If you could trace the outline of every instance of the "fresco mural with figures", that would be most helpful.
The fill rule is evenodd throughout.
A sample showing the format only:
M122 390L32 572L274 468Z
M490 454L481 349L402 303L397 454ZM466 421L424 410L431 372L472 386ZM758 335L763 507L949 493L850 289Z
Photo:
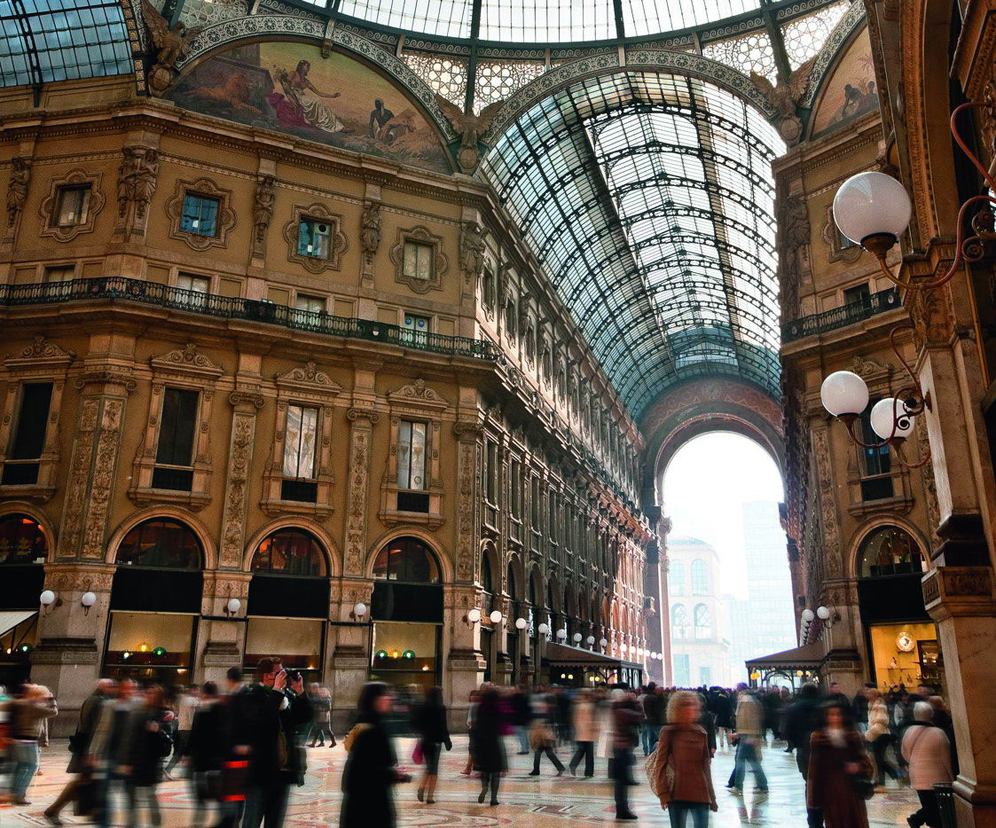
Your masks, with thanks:
M302 138L450 173L452 169L437 130L402 91L364 64L335 51L324 59L316 46L290 42L268 42L241 46L208 58L181 79L169 98L184 108L254 126L290 133Z
M880 107L868 32L866 27L850 45L828 81L814 117L812 133L813 138L828 132Z

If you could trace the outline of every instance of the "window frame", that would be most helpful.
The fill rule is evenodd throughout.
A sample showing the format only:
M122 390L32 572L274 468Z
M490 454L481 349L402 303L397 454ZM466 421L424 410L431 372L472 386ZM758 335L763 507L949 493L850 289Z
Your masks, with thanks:
M395 267L395 282L408 286L416 294L424 294L434 290L442 290L442 278L448 272L448 257L442 252L444 243L443 236L432 233L425 225L417 225L413 227L398 229L396 242L389 251L389 257ZM406 271L407 256L406 252L408 243L423 245L432 249L431 269L430 278L426 280L409 275Z
M53 177L50 183L48 195L42 200L39 209L42 220L41 236L53 238L61 244L71 241L80 235L94 231L97 218L106 203L106 197L101 189L102 173L94 173L81 169L74 169L60 177ZM86 206L86 214L81 220L69 225L58 224L62 203L62 189L89 187L89 195Z
M291 212L291 219L284 225L283 235L288 247L287 261L298 263L310 273L317 275L329 270L337 271L341 269L342 257L348 246L347 238L343 231L343 217L321 202L315 202L309 205L294 205ZM317 222L328 225L329 252L325 258L300 253L300 236L301 226L304 221Z
M232 207L233 191L219 186L213 179L202 177L194 180L177 180L173 193L167 201L165 207L167 216L170 220L169 238L181 241L195 251L204 252L214 247L223 248L228 246L229 233L236 224L236 215ZM215 231L213 235L198 233L184 227L186 199L192 197L215 201L217 205L215 220Z

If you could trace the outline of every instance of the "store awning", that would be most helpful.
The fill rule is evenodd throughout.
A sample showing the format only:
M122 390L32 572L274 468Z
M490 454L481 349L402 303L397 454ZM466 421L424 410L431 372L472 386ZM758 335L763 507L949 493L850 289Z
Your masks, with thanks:
M4 635L15 627L37 614L37 610L19 610L17 611L0 611L0 635Z
M766 656L746 660L745 664L749 671L755 668L768 671L784 669L811 669L820 667L824 661L825 655L823 644L818 641L798 647Z
M592 651L552 642L546 642L543 649L543 661L547 663L566 666L596 667L639 667L639 665L623 661L617 658Z

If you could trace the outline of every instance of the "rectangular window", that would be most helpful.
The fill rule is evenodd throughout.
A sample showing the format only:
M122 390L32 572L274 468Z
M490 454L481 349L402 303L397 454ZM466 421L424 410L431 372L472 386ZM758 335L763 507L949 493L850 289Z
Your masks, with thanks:
M521 463L517 460L513 459L511 462L511 499L510 506L512 516L517 519L521 519Z
M199 391L173 388L164 389L156 463L162 465L190 467L192 458L194 437L199 399Z
M5 485L32 485L37 482L39 467L38 461L43 453L51 400L53 383L27 383L22 386L19 412L7 463L4 464L1 483Z
M283 471L284 477L309 479L314 477L315 463L315 451L317 439L318 408L289 405L287 409Z
M53 283L73 280L75 277L75 265L70 264L68 265L45 266L43 279L45 283Z
M486 481L486 501L491 504L496 504L497 500L496 494L497 490L498 464L498 459L497 444L492 441L488 440L486 444L486 468L485 473Z
M403 315L403 319L402 326L403 330L401 338L404 343L419 345L425 345L428 341L429 334L431 330L431 318L411 313L406 311Z
M858 304L867 305L870 303L870 291L868 283L864 283L859 285L848 288L843 291L844 305Z
M326 259L330 257L330 240L331 234L330 225L325 221L307 218L301 218L299 226L297 253L301 255L313 258Z
M326 300L322 297L312 296L305 294L298 293L295 302L295 309L313 313L325 312L326 308Z
M432 281L433 275L434 245L407 240L404 244L404 277L427 281Z
M549 518L549 538L551 542L556 543L558 539L557 504L557 494L551 491L548 496Z
M535 477L531 477L531 516L532 530L536 532L540 532L540 513L541 515L539 480Z
M219 199L187 192L184 197L183 207L180 227L181 231L197 235L212 237L217 236L217 217L219 205Z
M90 184L67 186L58 188L58 197L56 223L58 227L69 227L84 224L87 220L91 188Z
M894 496L893 481L891 475L891 458L888 445L877 448L862 448L864 467L864 478L861 482L862 501L868 501L886 499ZM871 408L877 400L872 400L861 415L862 435L863 442L874 445L881 441L871 428L870 417Z
M178 273L176 287L190 292L182 296L181 301L192 307L201 308L205 306L207 300L206 296L210 291L211 281L209 277Z
M416 491L426 491L425 469L427 445L427 424L423 422L400 420L397 453L398 483L399 488Z

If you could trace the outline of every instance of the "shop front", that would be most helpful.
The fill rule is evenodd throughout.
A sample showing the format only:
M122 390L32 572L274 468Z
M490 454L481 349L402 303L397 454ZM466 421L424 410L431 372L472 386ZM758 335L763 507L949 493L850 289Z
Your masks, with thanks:
M577 688L586 687L609 687L623 684L633 688L639 688L643 682L643 666L589 650L545 640L542 644L542 673L543 683Z
M0 517L0 685L12 688L29 679L30 673L30 655L36 643L39 597L44 587L44 564L48 551L48 544L40 525L28 515L16 513Z

